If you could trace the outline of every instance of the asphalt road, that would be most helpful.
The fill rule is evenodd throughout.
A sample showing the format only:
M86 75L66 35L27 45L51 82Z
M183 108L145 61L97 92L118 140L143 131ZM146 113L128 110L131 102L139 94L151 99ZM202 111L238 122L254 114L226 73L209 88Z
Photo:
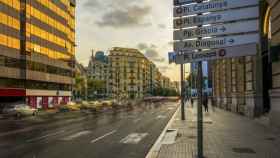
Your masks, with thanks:
M57 122L50 123L46 125L42 125L34 127L25 127L29 130L23 130L26 128L22 128L20 132L13 133L6 135L0 134L0 158L144 158L176 110L177 103L170 103L166 102L159 105L145 105L137 107L130 111L124 111L112 113L107 113L96 115L87 115L76 118L77 120L70 123L68 119L65 119L65 123L60 121L58 125L54 126Z

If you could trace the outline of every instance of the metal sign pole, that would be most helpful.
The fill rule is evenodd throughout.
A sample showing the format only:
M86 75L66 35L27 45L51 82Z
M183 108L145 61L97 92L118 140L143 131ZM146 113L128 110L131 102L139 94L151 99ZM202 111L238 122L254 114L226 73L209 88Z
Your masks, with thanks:
M185 94L184 88L185 90L184 77L184 66L182 63L180 68L181 74L181 119L184 120L185 120L185 107L184 109L185 105L184 100L185 100L185 96L184 92Z
M197 140L198 158L203 158L203 110L202 106L203 90L203 82L202 65L202 61L199 61L198 64L198 96L197 113L197 134L198 138Z
M184 76L184 65L182 62L180 70L181 72L181 120L185 120L185 91ZM183 39L180 39L180 41L183 41ZM182 30L182 28L179 29Z
M202 61L199 61L198 64L198 84L197 88L198 94L197 113L197 157L199 158L203 158L203 123L203 110L202 106L203 94L203 82L202 65ZM202 0L197 0L197 3L202 3ZM197 27L201 28L203 26L201 25ZM199 37L198 40L200 40L203 38ZM201 15L203 14L199 14L197 15Z

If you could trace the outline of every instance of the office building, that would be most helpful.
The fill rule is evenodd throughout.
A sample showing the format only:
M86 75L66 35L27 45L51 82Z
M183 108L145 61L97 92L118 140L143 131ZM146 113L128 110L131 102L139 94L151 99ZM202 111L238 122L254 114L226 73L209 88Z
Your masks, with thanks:
M60 103L64 104L70 101L73 81L75 46L75 8L76 4L75 0L58 0L54 1L48 0L1 0L0 3L0 88L0 96L1 102L24 101L31 106L37 108L48 108Z

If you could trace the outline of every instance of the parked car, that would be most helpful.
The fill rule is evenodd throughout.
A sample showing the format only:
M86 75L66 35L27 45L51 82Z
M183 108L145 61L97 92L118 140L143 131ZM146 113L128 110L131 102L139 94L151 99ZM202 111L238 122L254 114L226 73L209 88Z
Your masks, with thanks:
M18 103L19 104L14 104L6 105L3 109L3 115L7 117L12 116L19 118L23 116L31 116L31 115L35 116L37 114L38 110L27 105L26 104Z

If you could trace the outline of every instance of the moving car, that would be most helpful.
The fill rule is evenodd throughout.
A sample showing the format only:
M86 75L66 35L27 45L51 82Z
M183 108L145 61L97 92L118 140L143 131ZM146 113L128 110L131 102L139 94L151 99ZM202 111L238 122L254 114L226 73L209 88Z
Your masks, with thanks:
M23 116L31 116L31 115L35 116L37 114L38 110L27 105L22 103L16 103L18 104L13 104L7 105L3 108L3 112L2 110L4 116L13 116L19 118Z

